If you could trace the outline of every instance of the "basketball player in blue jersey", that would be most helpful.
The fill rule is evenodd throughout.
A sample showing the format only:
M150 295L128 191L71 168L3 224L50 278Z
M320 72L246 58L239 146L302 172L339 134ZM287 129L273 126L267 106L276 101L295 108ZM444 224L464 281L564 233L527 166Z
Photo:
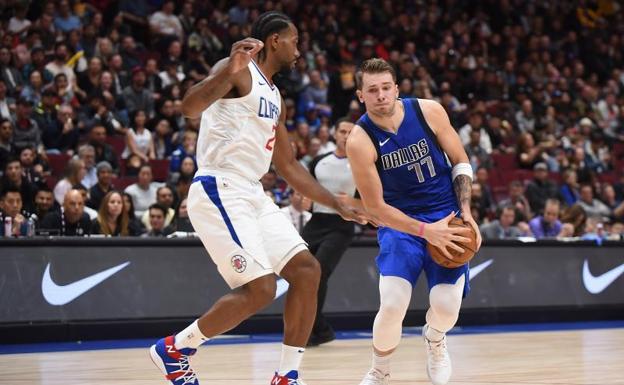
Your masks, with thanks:
M472 226L478 235L479 230L471 215L470 198L472 171L465 151L442 106L434 101L418 99L399 99L394 69L382 59L369 59L363 63L356 77L358 99L364 103L367 111L356 124L348 138L347 152L353 175L365 209L374 222L382 224L378 232L380 251L376 261L380 274L380 308L373 325L373 364L360 385L388 385L390 377L390 359L400 340L403 320L409 305L412 290L420 273L424 270L428 281L430 306L427 312L423 334L428 356L427 371L433 385L447 384L451 374L451 363L446 347L445 333L452 328L457 320L462 299L468 292L468 266L450 269L439 266L431 259L426 246L428 242L440 248L448 258L452 258L447 248L463 251L455 242L465 242L470 229L464 228L449 228L448 223L455 215L459 215ZM479 234L477 242L480 247L481 239Z
M315 317L318 285L320 274L319 265L290 221L264 193L259 180L269 169L272 160L278 172L295 189L306 193L309 198L334 209L346 219L360 219L357 212L342 204L313 178L294 157L285 125L286 110L279 91L272 81L273 75L279 71L292 69L299 55L297 48L298 36L297 30L289 18L279 12L269 12L259 16L252 28L252 37L234 43L229 57L217 63L207 78L190 89L182 103L183 114L192 118L201 117L197 149L198 170L190 188L187 202L190 220L219 271L233 291L219 299L207 312L180 333L159 340L150 350L151 359L173 385L199 384L188 361L204 341L229 330L273 301L276 291L276 274L284 278L289 284L284 313L284 337L279 367L270 385L302 385L298 371Z

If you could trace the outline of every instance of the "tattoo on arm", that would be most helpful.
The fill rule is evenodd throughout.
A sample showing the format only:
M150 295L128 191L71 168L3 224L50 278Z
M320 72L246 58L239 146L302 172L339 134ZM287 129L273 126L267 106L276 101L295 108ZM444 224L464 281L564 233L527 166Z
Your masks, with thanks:
M466 205L470 206L471 198L471 182L470 178L466 175L459 174L453 182L454 189L460 208Z

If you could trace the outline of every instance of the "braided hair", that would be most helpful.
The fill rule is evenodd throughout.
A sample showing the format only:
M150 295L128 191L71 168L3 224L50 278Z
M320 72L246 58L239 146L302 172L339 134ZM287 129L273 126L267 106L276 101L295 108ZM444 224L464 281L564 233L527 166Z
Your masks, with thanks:
M274 33L280 32L288 28L292 21L288 16L280 12L274 11L262 13L251 27L251 37L259 40L264 43L267 37ZM258 59L264 59L266 56L265 46L258 54Z

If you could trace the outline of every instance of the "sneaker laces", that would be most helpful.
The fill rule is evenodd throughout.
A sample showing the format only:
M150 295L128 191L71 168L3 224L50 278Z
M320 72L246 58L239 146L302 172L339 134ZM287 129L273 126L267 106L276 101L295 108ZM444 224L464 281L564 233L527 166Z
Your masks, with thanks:
M446 340L445 336L442 340L435 342L430 341L427 339L428 348L431 353L430 358L431 356L431 366L436 368L447 367L448 365L447 353L446 344Z
M167 363L167 365L172 366L179 366L179 369L170 373L169 376L173 375L178 376L174 379L177 381L182 378L183 382L179 385L193 384L197 381L197 377L193 370L191 369L189 360L190 356L186 355L182 355L177 363Z
M368 372L367 376L369 377L373 377L373 379L381 381L382 384L387 384L389 380L390 376L389 374L384 374L378 370L373 368Z

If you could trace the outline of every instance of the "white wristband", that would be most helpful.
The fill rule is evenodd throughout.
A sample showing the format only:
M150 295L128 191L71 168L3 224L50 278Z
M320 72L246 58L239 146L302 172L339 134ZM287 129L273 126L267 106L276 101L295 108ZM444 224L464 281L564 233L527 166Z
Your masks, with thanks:
M471 165L468 163L457 163L452 169L452 180L454 181L457 176L460 175L465 175L469 177L472 182L473 178L473 171Z

